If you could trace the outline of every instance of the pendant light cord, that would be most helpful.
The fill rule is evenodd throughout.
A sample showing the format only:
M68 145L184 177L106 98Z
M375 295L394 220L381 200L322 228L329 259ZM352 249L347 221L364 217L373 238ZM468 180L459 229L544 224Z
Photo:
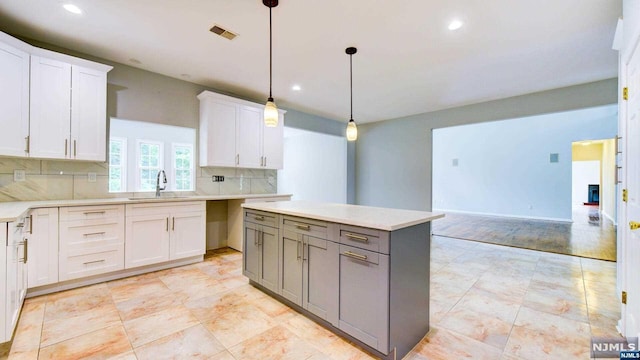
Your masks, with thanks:
M272 99L272 7L269 8L269 12L270 38L270 90L269 99Z
M350 116L350 120L354 119L353 118L353 87L352 64L352 54L350 54L350 93L351 103Z

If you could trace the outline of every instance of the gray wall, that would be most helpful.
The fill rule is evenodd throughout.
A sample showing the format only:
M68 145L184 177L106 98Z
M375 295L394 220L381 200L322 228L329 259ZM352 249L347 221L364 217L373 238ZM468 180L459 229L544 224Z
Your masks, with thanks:
M547 91L417 115L359 126L359 133L355 155L355 174L356 204L422 210L431 211L432 165L432 129L460 125L508 119L613 104L617 102L617 78L602 81Z

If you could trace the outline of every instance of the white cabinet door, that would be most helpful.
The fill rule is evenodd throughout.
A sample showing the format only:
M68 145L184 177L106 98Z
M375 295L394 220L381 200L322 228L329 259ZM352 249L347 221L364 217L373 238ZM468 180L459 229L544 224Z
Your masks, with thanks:
M6 44L0 42L0 128L0 155L15 156L23 157L28 156L27 145L29 130L29 63L30 59L29 54Z
M200 166L211 166L236 167L236 119L238 108L236 104L220 100L207 98L201 100L200 111Z
M0 266L0 343L8 342L11 338L11 335L7 335L6 322L7 320L5 311L8 298L7 273L8 266L7 265L7 252L8 248L7 243L7 227L8 225L5 221L0 224L0 262L2 263Z
M44 208L32 210L28 227L29 258L28 265L28 287L31 288L51 284L58 282L58 225L59 223L58 208Z
M173 260L193 256L202 255L206 252L205 213L203 210L198 212L178 213L173 214L171 220L171 244L170 259Z
M237 123L236 147L238 154L238 167L249 168L260 168L262 164L262 141L263 113L261 109L245 106L240 106Z
M71 111L70 107L71 101L71 65L66 63L35 56L31 56L30 136L30 156L38 158L50 158L61 159L70 158L70 123Z
M72 103L71 116L71 147L72 157L79 160L106 161L106 85L107 81L105 72L73 65L72 70Z
M10 339L16 326L26 293L27 285L27 276L26 261L27 251L22 232L22 228L17 226L16 222L8 223L8 244L6 252L6 282L7 280L6 294L7 298L6 309L5 335Z
M125 252L125 269L162 262L169 260L170 244L169 213L165 215L144 215L127 217L126 221Z
M264 161L262 167L268 169L283 169L283 147L284 115L280 112L278 125L275 127L269 127L263 126L263 151Z

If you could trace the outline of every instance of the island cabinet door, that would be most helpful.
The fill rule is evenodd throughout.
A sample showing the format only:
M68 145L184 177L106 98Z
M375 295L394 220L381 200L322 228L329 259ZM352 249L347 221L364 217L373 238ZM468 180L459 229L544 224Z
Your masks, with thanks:
M305 236L303 240L304 245L303 250L303 308L323 319L329 321L335 326L339 326L338 319L339 295L337 285L339 278L339 273L338 244L330 241L309 236Z
M245 223L243 240L244 238L243 250L244 248L243 257L243 275L247 277L251 280L260 283L260 277L259 272L261 265L260 263L261 259L261 249L258 242L260 237L259 230L260 226L252 223Z
M281 286L280 293L283 297L296 304L302 307L302 294L303 288L302 283L303 271L302 267L303 235L297 233L289 230L284 230L283 235L281 238L282 265L281 272Z
M344 245L340 245L339 249L340 269L340 282L339 289L340 293L339 306L339 328L359 340L385 354L389 354L389 256L370 251Z
M260 283L266 288L274 292L278 293L278 267L279 229L266 226L261 226L259 244L261 248L260 257L261 255L260 268Z

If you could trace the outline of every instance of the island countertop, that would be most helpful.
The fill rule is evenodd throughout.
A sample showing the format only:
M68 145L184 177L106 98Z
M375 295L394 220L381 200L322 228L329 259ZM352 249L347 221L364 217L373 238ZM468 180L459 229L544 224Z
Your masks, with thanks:
M243 208L313 219L370 228L387 231L393 231L445 217L443 213L436 213L421 211L386 208L344 204L303 201L278 201L274 202L261 202L242 204Z

